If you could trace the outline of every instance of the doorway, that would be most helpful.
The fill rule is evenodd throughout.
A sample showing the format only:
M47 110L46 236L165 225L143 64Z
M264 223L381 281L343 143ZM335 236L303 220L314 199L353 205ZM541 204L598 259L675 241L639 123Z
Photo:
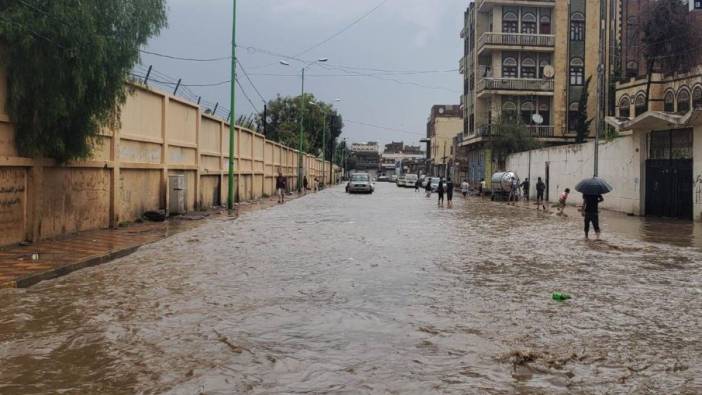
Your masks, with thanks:
M682 130L658 131L649 133L649 158L646 162L646 216L674 218L688 220L693 220L693 187L692 132L691 128Z

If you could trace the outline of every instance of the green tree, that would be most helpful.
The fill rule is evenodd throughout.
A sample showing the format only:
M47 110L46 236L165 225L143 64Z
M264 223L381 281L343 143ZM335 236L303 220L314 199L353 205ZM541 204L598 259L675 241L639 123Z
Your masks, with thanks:
M700 52L698 47L702 36L700 28L690 13L687 2L679 0L661 0L653 2L649 2L642 15L642 27L643 33L642 42L646 61L647 81L646 94L647 104L650 105L650 91L652 75L657 70L665 73L686 72L698 63Z
M591 77L588 77L581 92L578 105L578 113L575 121L576 139L576 143L584 143L590 133L590 127L593 119L587 119L588 113L589 89L591 81Z
M498 167L504 169L507 156L514 153L526 151L538 148L540 144L531 134L526 125L518 116L503 115L491 124L491 136L488 143L488 147L492 151L493 161Z
M267 117L269 121L266 126L267 138L295 148L299 147L300 119L300 106L304 101L304 122L303 151L317 155L321 154L323 143L322 139L323 135L326 143L325 158L330 160L334 142L341 134L343 127L343 120L341 116L330 104L315 100L314 95L306 93L301 101L301 96L293 97L279 97L267 103ZM263 120L263 113L257 117L260 124Z
M88 0L80 1L58 0L0 0L0 42L5 42L4 55L1 59L8 75L8 93L7 110L16 126L16 145L22 155L34 157L45 156L62 161L88 157L94 140L102 128L118 126L120 107L127 98L125 83L133 66L139 59L139 47L166 25L166 13L164 0Z

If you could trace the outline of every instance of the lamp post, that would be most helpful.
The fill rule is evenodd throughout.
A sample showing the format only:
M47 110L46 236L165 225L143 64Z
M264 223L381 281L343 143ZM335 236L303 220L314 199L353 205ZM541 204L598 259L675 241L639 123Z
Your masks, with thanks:
M305 69L314 64L320 62L327 62L328 58L321 58L304 65L301 70L301 95L300 99L301 103L299 126L300 130L299 137L298 166L298 180L297 185L298 193L301 193L302 189L303 165L303 147L304 125L304 111L305 107L304 96L304 85ZM290 66L289 62L280 59L280 64L286 66Z
M236 93L236 83L236 28L236 0L233 0L233 7L232 40L232 48L231 71L232 76L231 81L230 96L231 94L231 118L229 121L229 147L228 170L228 187L227 206L230 211L233 209L234 193L234 179L233 175L234 155L234 149L235 145L234 141L235 135Z

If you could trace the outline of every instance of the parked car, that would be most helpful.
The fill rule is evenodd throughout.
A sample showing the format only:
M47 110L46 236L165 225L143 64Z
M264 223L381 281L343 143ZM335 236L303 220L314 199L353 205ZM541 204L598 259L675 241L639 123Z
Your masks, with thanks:
M350 176L350 180L346 186L346 193L367 193L372 194L374 190L373 184L370 177L368 173L355 173Z
M390 182L396 182L397 180L397 176L395 175L391 175L390 178Z
M432 192L436 192L436 191L438 188L439 183L441 179L440 177L432 177L431 180L431 188Z
M409 174L405 175L405 186L407 187L414 188L418 179L418 176L415 174Z
M380 182L389 182L390 178L388 176L382 175L378 177L377 181Z
M397 177L396 184L398 187L404 187L405 185L405 177L404 175L399 175L401 176Z

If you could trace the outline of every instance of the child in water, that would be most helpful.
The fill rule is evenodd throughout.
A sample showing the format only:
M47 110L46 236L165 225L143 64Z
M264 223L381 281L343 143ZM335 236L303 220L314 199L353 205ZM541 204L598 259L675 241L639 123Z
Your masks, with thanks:
M565 215L564 212L568 198L570 193L570 189L566 188L564 192L560 195L559 199L558 210L558 215L562 215L561 216Z

